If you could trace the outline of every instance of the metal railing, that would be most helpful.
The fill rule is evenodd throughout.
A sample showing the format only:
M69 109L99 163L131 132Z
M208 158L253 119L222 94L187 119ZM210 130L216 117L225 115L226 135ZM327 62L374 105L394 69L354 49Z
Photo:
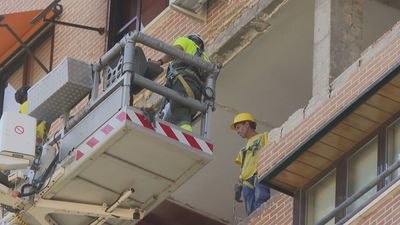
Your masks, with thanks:
M393 164L385 171L380 174L367 184L366 186L350 197L348 198L320 220L316 223L313 225L323 225L327 223L333 218L337 215L336 214L344 210L350 205L366 193L372 188L376 186L377 184L383 180L393 172L400 167L400 161L398 161ZM344 217L343 219L339 221L339 223L343 223L344 221ZM358 209L362 208L363 207L358 207Z
M124 78L122 86L124 95L123 104L129 106L130 92L130 85L134 84L154 92L189 107L202 113L201 124L201 136L210 138L211 115L214 108L215 92L216 81L219 73L219 69L218 65L207 62L199 57L188 54L168 44L137 31L126 34L123 39L108 51L96 62L92 64L94 73L93 86L91 97L91 102L94 102L98 96L100 73L105 67L123 52L123 56L122 73ZM201 102L195 99L184 97L177 92L171 89L161 85L139 74L135 73L134 68L136 43L140 43L156 50L162 52L199 68L208 73L204 88L208 94L204 97L204 101ZM74 122L79 121L78 117Z

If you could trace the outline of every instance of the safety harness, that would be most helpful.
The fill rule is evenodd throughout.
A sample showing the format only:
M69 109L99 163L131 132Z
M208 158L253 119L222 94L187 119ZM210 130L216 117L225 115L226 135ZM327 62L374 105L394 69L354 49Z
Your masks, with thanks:
M189 85L184 78L184 76L189 76L195 79L198 84L199 82L199 85L203 86L204 82L201 80L200 76L200 72L198 68L190 64L184 62L178 59L176 59L168 66L168 70L167 75L168 73L167 79L171 84L171 85L175 83L177 79L181 83L188 97L195 98L195 95L192 89ZM194 55L199 57L203 54L203 50L201 50L198 46L196 52Z
M243 169L244 164L247 153L251 153L254 157L255 152L260 150L261 146L261 140L266 134L265 132L264 134L259 136L259 138L252 143L248 148L244 147L240 150L242 153L241 169ZM249 182L246 180L242 180L243 185L249 186L248 187L253 189L254 187L254 182L253 184ZM252 175L254 176L258 174L256 173Z

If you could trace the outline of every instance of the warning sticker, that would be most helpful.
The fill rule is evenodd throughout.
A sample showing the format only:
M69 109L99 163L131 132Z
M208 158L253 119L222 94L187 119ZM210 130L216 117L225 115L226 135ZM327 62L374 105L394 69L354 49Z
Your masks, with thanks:
M19 126L19 125L14 128L15 133L20 134L20 135L24 133L24 127L23 126Z

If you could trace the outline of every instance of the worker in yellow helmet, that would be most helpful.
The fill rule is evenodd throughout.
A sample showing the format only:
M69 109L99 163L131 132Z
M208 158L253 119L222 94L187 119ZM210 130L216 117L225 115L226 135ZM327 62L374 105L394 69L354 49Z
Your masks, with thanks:
M249 215L270 198L270 191L268 187L260 183L257 178L258 164L258 157L260 152L268 141L268 133L266 132L258 134L256 131L256 122L253 116L249 113L239 113L234 118L234 120L230 127L233 130L242 138L247 139L246 146L241 149L238 153L235 163L241 167L241 172L239 178L239 183L235 187L235 200L240 202L242 192L245 204L246 213Z
M176 91L184 96L193 98L199 100L201 100L202 88L206 79L206 74L196 67L190 64L184 62L179 59L175 59L171 56L166 54L159 59L159 60L151 62L161 65L170 62L167 72L167 79L166 86ZM196 111L191 109L190 108L175 101L171 100L169 103L170 112L165 112L166 117L164 117L165 120L179 126L188 131L192 131L192 120L196 113ZM210 62L208 57L204 51L204 42L202 37L198 34L193 34L184 36L177 38L172 45L190 55L197 56L208 62Z
M19 112L23 114L28 114L28 108L27 93L30 87L28 86L24 86L17 90L15 94L15 98L16 102L20 104ZM46 138L47 134L47 130L48 128L45 121L38 121L36 132L36 144L39 145L43 144Z

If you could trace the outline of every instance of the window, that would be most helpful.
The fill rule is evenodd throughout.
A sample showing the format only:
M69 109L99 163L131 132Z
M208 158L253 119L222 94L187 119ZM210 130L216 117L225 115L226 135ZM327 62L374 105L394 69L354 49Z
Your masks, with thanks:
M0 110L1 114L6 111L18 111L19 104L15 102L14 94L19 88L26 85L31 86L47 74L39 65L34 59L31 55L25 52L13 61L8 64L2 72L2 76L4 76L5 80L0 86L2 87L0 91L2 94L2 102ZM34 54L43 64L47 69L51 70L52 65L53 39L54 29L50 29L50 31L42 35L35 42L30 45L30 49Z
M395 162L399 160L400 160L400 120L396 122L388 128L387 133L387 141L388 161L388 165L387 167L391 165ZM394 172L390 178L392 180L398 177L399 177L400 173L400 169L399 169Z
M397 118L393 118L386 124L376 130L368 139L363 141L351 152L343 156L332 168L313 183L296 194L297 204L296 208L300 209L297 224L306 225L314 224L317 222L350 197L357 193L366 186L381 173L394 163L400 160L400 120L398 115ZM341 219L350 217L356 213L360 207L368 203L380 189L388 187L389 182L400 177L400 169L396 169L392 174L372 188L342 211L338 212L334 218L326 224L333 224L339 222ZM305 196L305 200L301 202L302 196ZM299 215L305 215L304 217Z
M319 221L323 217L328 213L335 208L335 197L336 187L335 189L336 183L336 171L333 171L309 189L307 193L307 225L312 225ZM334 224L334 218L326 224L329 225Z
M124 35L130 31L139 30L143 28L147 25L166 8L169 4L169 0L109 0L110 9L109 12L109 21L108 28L109 32L108 41L108 48L110 48L121 39Z
M347 197L350 197L359 191L377 176L377 158L378 142L376 137L374 139L361 148L361 149L349 158L348 163ZM378 189L375 187L361 197L346 209L349 213L354 210L371 197Z

